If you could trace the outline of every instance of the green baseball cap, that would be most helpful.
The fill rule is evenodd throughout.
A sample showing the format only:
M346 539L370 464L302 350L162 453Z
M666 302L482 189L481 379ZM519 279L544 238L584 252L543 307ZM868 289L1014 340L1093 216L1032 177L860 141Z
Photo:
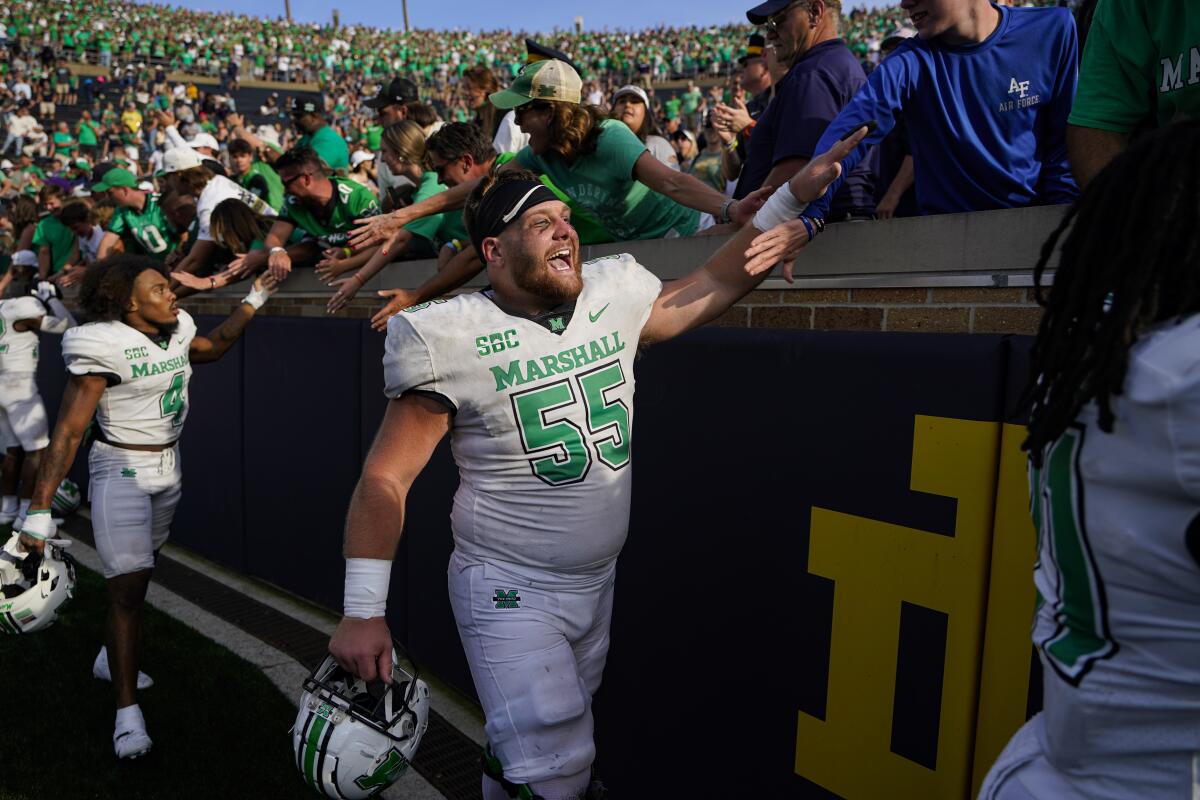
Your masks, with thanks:
M92 193L106 191L114 187L136 188L138 183L136 177L129 171L119 167L114 167L106 172L100 181L92 185L91 189Z
M548 59L524 65L509 88L491 94L488 99L496 107L504 110L515 108L535 100L556 101L577 104L581 102L582 81L579 75L571 66L560 60Z

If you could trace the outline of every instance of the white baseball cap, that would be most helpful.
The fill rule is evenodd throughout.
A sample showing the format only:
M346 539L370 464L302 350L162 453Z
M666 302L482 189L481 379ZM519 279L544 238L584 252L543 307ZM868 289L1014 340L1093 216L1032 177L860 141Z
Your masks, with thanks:
M365 150L356 150L350 157L350 162L352 167L358 167L362 162L373 160L375 157L373 153Z
M142 181L138 184L137 188L141 191L152 193L155 191L154 184L150 181Z
M15 166L11 161L7 159L3 159L0 163L0 169L11 169Z
M157 174L160 176L201 166L203 162L201 155L189 147L177 147L163 153L162 168Z
M193 138L185 143L191 148L204 147L211 149L218 152L221 146L214 136L206 132L200 132Z
M19 250L12 254L12 265L22 267L39 267L38 255L32 250L26 250Z
M612 98L613 103L623 96L628 95L634 95L639 98L646 107L649 108L650 102L647 93L641 87L634 85L625 85L618 89L614 94Z

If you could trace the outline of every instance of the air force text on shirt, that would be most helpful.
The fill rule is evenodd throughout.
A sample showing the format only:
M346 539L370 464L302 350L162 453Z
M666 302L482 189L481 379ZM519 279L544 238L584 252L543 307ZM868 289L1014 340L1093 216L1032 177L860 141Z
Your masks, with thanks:
M1035 106L1041 102L1040 94L1030 94L1030 80L1021 81L1012 76L1009 83L1008 93L1009 99L999 103L999 112L1005 112Z

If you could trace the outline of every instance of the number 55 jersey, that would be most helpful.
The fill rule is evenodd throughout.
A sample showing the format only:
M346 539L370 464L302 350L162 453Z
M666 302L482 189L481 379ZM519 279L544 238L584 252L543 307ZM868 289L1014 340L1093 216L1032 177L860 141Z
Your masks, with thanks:
M395 399L411 393L435 397L454 411L450 443L461 477L451 517L456 548L465 555L561 572L593 572L605 569L617 557L627 533L631 483L630 456L634 386L633 364L641 331L661 290L661 282L627 254L590 261L582 266L583 288L576 301L532 320L503 311L486 291L412 307L390 319L384 364L386 396Z
M98 404L96 418L104 440L121 444L158 445L171 443L179 438L188 410L188 385L192 372L189 357L190 344L196 333L194 321L186 311L179 310L176 330L168 337L151 337L119 321L93 322L73 328L64 334L63 353L68 372L73 375L98 375L106 378L108 385Z

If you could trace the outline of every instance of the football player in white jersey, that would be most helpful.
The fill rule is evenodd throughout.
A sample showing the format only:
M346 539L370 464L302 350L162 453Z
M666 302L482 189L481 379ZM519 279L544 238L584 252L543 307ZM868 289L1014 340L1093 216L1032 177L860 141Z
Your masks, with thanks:
M343 618L329 646L341 665L366 679L390 675L391 638L384 616L393 556L401 533L407 490L448 431L461 478L450 519L456 548L448 569L451 602L486 720L488 755L483 787L485 800L508 797L579 798L588 790L593 757L591 702L606 661L616 562L628 525L635 354L639 346L668 339L714 319L763 279L746 274L747 248L756 234L791 216L768 213L776 198L701 268L667 286L627 254L580 263L578 238L570 223L570 210L529 173L510 171L483 182L473 193L464 215L475 248L486 260L491 289L412 307L389 320L384 367L388 408L351 502L345 533L346 582ZM866 128L813 161L780 193L790 193L790 208L819 195L840 171L838 160L866 133Z
M36 383L39 344L38 331L61 334L75 324L72 315L55 295L53 287L46 282L39 297L29 294L38 266L37 255L27 250L13 254L14 279L9 287L15 294L0 302L0 437L23 450L16 495L5 494L0 502L0 524L17 523L17 529L29 505L42 452L50 442L47 414Z
M91 321L74 328L64 337L63 355L70 378L51 441L37 476L31 507L21 531L23 546L40 550L56 530L49 514L52 497L70 467L87 426L96 417L95 440L89 456L91 512L95 543L107 582L109 601L105 657L110 665L117 707L113 746L118 757L129 758L148 752L151 744L136 696L140 642L140 612L159 548L163 547L181 491L181 469L178 442L188 411L188 388L193 364L217 361L232 347L271 292L268 279L261 279L230 317L206 336L198 335L192 317L177 306L161 263L147 257L123 255L96 262L84 276L79 301Z
M1039 596L1032 637L1042 662L1044 708L1016 733L986 778L979 796L985 800L1189 800L1200 797L1200 120L1193 119L1153 133L1113 160L1092 182L1051 239L1035 272L1038 284L1059 237L1068 230L1032 356L1029 435L1031 512L1038 532L1038 556L1033 579Z

